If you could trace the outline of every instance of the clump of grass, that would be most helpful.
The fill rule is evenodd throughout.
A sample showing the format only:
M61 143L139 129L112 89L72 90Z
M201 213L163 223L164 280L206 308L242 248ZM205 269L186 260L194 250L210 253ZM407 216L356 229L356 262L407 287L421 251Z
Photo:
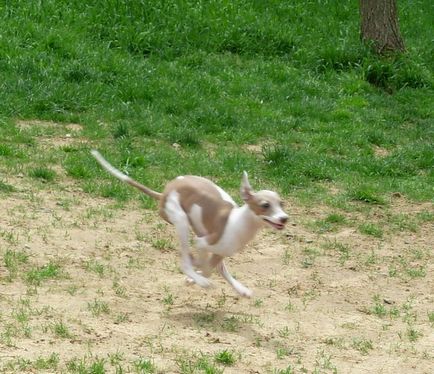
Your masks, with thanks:
M53 353L47 358L39 357L35 362L33 366L37 370L56 370L58 367L60 359L59 358L59 354L55 353Z
M383 236L383 229L376 224L372 223L364 223L359 226L359 231L363 234L371 236L378 238L382 238Z
M209 356L204 354L200 354L199 356L196 355L192 357L178 357L176 361L178 366L179 372L182 374L190 374L195 373L199 371L209 374L223 374L223 370L213 365L212 361L211 361Z
M56 263L50 261L49 263L40 267L29 270L25 275L25 278L28 283L32 285L38 286L45 280L58 278L61 274L61 268L60 264Z
M387 312L386 308L384 304L381 300L379 295L375 295L374 298L374 305L371 309L371 312L379 317L383 317L386 316Z
M56 176L56 172L54 170L44 167L38 167L31 169L29 172L29 176L33 178L43 180L41 181L46 182L53 181L54 180Z
M60 321L59 321L52 324L51 327L52 332L58 337L68 339L72 337L72 335L69 330L69 329L64 322Z
M215 361L218 363L228 366L232 366L236 361L235 355L231 351L227 350L222 350L224 351L217 352L214 356Z
M427 312L428 320L431 324L433 327L434 325L434 311L430 311L432 312Z
M106 266L103 264L94 259L90 260L85 263L85 267L86 271L95 273L102 277L105 275L106 271Z
M364 203L376 205L385 205L386 203L385 199L381 196L379 194L374 188L368 185L360 185L349 190L348 195L351 200L364 202Z
M88 309L92 314L93 316L97 317L103 314L109 314L110 312L110 308L107 302L96 299L91 302L88 302Z
M371 340L362 338L357 338L353 339L352 347L359 351L362 355L366 355L370 352L369 351L373 349L373 344Z
M431 79L427 68L422 64L414 60L409 59L402 56L389 57L385 58L369 58L364 61L363 66L363 71L364 77L368 82L377 87L390 91L401 89L405 87L417 88L426 87L432 85L432 79Z
M340 225L341 225L345 224L346 220L345 216L342 215L337 213L331 213L324 218L315 222L314 227L320 232L326 232L336 230L336 228Z
M16 275L18 271L20 265L25 264L28 262L28 254L24 251L19 251L8 249L7 249L4 254L4 263L9 272L9 280L12 280Z
M407 336L410 342L414 342L420 338L424 335L419 331L414 328L415 327L409 326L407 329Z
M0 180L0 192L9 193L17 191L15 187Z
M142 358L135 361L134 362L134 368L136 372L141 374L145 374L150 373L148 374L154 373L156 372L156 368L152 361L148 359L147 359Z
M102 374L106 373L105 360L101 358L92 358L90 363L86 362L90 360L74 358L66 363L66 367L69 372L76 374L90 373L95 374Z

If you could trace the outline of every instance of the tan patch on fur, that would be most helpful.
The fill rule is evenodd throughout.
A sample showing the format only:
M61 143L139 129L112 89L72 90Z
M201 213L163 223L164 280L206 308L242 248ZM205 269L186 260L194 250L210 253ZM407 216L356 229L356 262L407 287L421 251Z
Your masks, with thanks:
M163 192L163 196L160 202L160 215L167 221L169 221L164 209L167 200L167 196L174 190L179 194L181 207L188 214L191 210L193 205L198 205L202 210L202 218L203 224L207 232L207 240L210 245L214 244L219 240L222 235L230 213L234 206L222 198L220 193L214 185L206 179L194 176L184 176L186 177L176 179L169 182ZM196 234L200 236L204 234L190 222Z

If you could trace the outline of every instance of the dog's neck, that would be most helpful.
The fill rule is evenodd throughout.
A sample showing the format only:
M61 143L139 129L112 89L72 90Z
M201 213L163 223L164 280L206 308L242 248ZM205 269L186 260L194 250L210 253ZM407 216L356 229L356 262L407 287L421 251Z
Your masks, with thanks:
M225 234L232 239L233 243L234 251L238 251L242 249L245 245L253 239L258 231L264 224L263 220L256 215L250 208L247 204L243 205L244 206L234 208L231 213L226 230Z

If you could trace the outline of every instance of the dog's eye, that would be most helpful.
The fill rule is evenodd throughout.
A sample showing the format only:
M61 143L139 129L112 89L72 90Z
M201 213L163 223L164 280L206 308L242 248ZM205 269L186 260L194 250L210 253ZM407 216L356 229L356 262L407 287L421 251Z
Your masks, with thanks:
M267 209L270 208L270 203L266 202L265 202L261 204L261 206L263 209Z

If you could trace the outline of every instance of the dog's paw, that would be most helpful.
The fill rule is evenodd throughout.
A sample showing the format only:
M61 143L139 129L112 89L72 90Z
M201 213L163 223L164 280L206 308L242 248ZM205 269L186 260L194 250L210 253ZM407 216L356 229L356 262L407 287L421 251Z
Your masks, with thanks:
M235 288L235 289L238 293L238 294L242 296L242 297L251 298L253 294L253 291L252 291L243 285L241 284L237 284Z
M214 286L212 282L208 279L200 275L194 279L190 277L187 277L186 280L186 284L189 286L196 284L204 288L211 288Z
M209 288L213 287L213 286L212 282L208 279L204 277L200 276L195 282L197 284L201 287L205 288Z

